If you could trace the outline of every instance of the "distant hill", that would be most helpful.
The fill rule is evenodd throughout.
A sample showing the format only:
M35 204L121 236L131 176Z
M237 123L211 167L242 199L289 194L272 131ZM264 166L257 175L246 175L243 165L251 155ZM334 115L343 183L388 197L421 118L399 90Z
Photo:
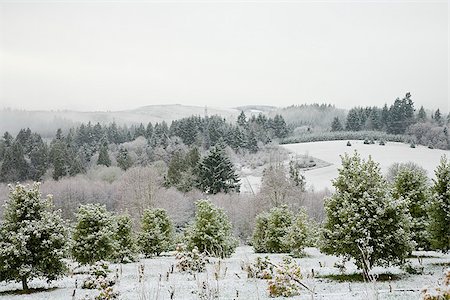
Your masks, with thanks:
M46 136L53 136L57 128L68 129L79 123L91 121L93 124L98 122L105 124L115 122L121 125L125 124L129 125L142 123L146 124L149 122L155 123L165 121L169 123L174 120L194 115L204 116L205 114L205 107L174 104L175 105L150 105L130 110L116 111L103 111L87 112L60 110L61 111L32 111L8 109L0 110L0 133L7 131L14 135L22 128L29 128ZM220 115L227 119L236 118L241 111L237 109L228 108L220 108L206 107L206 113L209 115Z

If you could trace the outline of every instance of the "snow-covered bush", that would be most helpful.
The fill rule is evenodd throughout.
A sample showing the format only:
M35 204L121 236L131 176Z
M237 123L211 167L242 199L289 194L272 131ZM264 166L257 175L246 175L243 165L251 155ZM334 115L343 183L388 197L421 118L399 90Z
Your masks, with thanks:
M177 253L176 254L177 263L176 265L177 269L181 272L195 273L196 272L202 272L206 270L206 265L208 262L208 258L204 252L200 253L197 247L194 247L191 251L187 250L186 246L183 244L178 244L176 248Z
M381 174L379 165L370 158L366 161L361 159L356 152L351 156L345 154L342 158L342 166L339 170L339 175L333 182L336 192L324 202L327 215L323 231L322 251L328 254L339 255L349 258L354 258L357 266L364 271L366 277L372 267L376 265L388 265L392 263L402 263L412 249L412 243L409 237L409 220L407 208L405 201L393 199L388 189L387 183Z
M115 230L116 249L114 255L114 259L119 262L124 263L135 261L137 252L136 245L133 234L132 223L131 217L127 214L115 216Z
M268 213L266 212L261 214L256 217L256 221L255 228L253 233L252 242L255 252L260 253L285 253L290 251L289 246L287 243L286 237L293 220L293 213L285 206L272 208Z
M57 212L52 211L53 206L49 195L45 200L41 198L39 183L34 183L31 187L18 184L14 187L10 186L9 198L6 202L2 223L0 225L0 281L13 281L22 282L23 290L28 290L28 281L34 278L44 278L48 281L54 280L63 275L67 269L63 259L67 252L68 231L65 223Z
M73 232L73 240L72 255L80 264L91 264L101 260L110 259L114 253L115 249L114 230L113 218L103 205L95 204L80 205L77 215L77 223Z
M249 278L268 279L272 279L274 270L274 266L270 260L268 256L263 257L257 256L254 263L247 264L245 267L245 271L247 272Z
M168 250L171 244L173 237L173 226L171 221L164 209L146 209L141 220L141 231L138 238L140 250L147 256L158 255L162 252Z
M209 255L219 257L229 257L234 251L237 246L237 240L232 235L232 227L228 217L221 208L216 207L207 200L198 200L196 203L196 210L194 222L189 225L186 229L186 239L188 249L198 248L200 252L205 252Z
M286 253L290 252L294 255L299 256L307 243L308 235L308 219L306 214L302 209L296 217L286 206L272 208L269 213L262 213L256 217L256 223L252 239L252 244L256 253Z
M90 266L89 275L83 282L82 289L100 289L106 287L113 286L115 283L115 279L109 276L110 271L109 264L105 261L99 261L94 264Z
M430 222L429 229L430 239L432 248L446 252L450 251L450 195L450 160L443 156L439 165L435 171L436 179L433 180L431 203L429 209L429 218Z
M273 278L268 281L268 289L270 297L290 297L295 296L300 294L301 287L300 280L302 279L301 270L298 264L294 260L289 257L284 257L283 262L274 268L274 274Z

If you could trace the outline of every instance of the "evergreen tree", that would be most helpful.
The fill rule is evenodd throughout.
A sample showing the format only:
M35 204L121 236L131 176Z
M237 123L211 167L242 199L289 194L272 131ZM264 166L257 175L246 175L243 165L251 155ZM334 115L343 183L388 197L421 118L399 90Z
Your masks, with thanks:
M128 150L125 148L120 148L119 151L117 158L117 163L119 167L123 170L126 170L130 168L133 164L132 160L128 153Z
M6 204L2 222L0 226L0 281L14 281L21 282L23 290L28 290L28 281L35 278L44 278L48 281L54 280L63 275L67 269L63 259L67 251L68 231L59 213L52 211L51 197L42 200L39 188L39 184L35 183L32 187L28 188L22 185L10 186L10 194Z
M31 148L29 156L30 157L29 176L32 180L39 181L45 173L48 167L49 154L47 145L44 143L40 135L34 133L31 137Z
M425 122L427 118L425 110L423 106L420 107L422 108L420 108L418 113L417 118L419 122Z
M242 127L245 128L247 128L248 124L246 119L246 115L245 115L244 111L241 111L241 112L237 119L237 124Z
M209 154L200 161L197 185L201 191L211 194L216 194L220 192L228 193L229 192L239 192L240 186L238 176L235 171L232 163L226 155L222 145L219 145L212 148Z
M108 147L106 142L103 142L101 146L99 151L99 155L97 163L97 165L103 165L108 167L111 166L111 161L109 157L108 151Z
M331 131L342 131L343 129L343 127L338 117L335 117L333 120L331 127Z
M107 211L106 207L99 204L89 204L80 206L76 215L77 222L73 232L72 239L73 240L72 255L75 259L77 261L82 264L92 264L101 260L106 260L113 257L116 245L114 238L114 234L115 230L112 215Z
M411 239L415 242L418 249L422 249L429 250L429 239L427 234L428 220L427 211L429 196L428 192L427 179L424 169L410 168L406 165L400 167L393 184L393 195L394 199L405 199L407 207L412 218L411 225Z
M434 114L434 120L438 125L442 125L443 123L442 116L439 109L438 108Z
M258 150L258 142L254 131L252 130L250 130L248 134L246 145L246 147L250 152L251 153L256 153Z
M131 218L128 214L123 214L115 217L116 229L115 234L116 248L115 252L114 257L118 262L123 263L131 262L135 260L137 251L136 247L136 243L133 234L133 226Z
M327 218L324 226L322 251L328 254L339 255L349 258L354 258L358 267L363 270L366 277L371 268L377 265L387 265L393 263L402 263L412 248L412 244L409 239L409 225L406 207L403 201L392 199L387 188L387 184L380 171L379 165L370 158L366 161L362 160L356 152L352 157L346 154L342 158L342 168L338 170L340 175L332 182L337 192L325 200L325 207Z
M168 251L173 239L173 227L172 222L167 214L166 210L157 208L159 209L145 209L141 221L141 231L138 238L141 250L147 257L155 255L159 256L163 251Z
M387 132L394 134L404 134L407 128L413 123L414 117L414 108L410 93L407 93L401 101L398 97L394 103L389 110L389 116Z
M0 171L0 181L5 182L16 182L23 181L28 179L28 164L25 159L22 147L20 143L15 140L10 147L6 148L3 160Z
M387 104L385 104L382 109L381 116L381 127L383 130L387 130L389 119L389 110Z
M345 125L347 131L357 131L361 130L361 124L360 115L357 108L351 108L347 116L346 125L346 127Z
M150 141L153 135L153 126L151 122L149 122L146 128L146 132L145 137L146 137L148 141Z
M196 210L194 222L189 225L186 229L186 233L187 247L191 250L196 246L200 252L205 252L212 256L221 257L229 257L234 251L237 246L237 240L232 235L232 227L228 217L222 209L215 206L207 200L198 200L196 203Z
M277 114L274 118L273 120L272 127L276 138L283 138L287 137L288 133L288 129L284 119L282 116Z
M429 210L429 216L430 224L429 229L431 245L434 249L446 252L450 251L450 171L450 162L444 155L441 159L440 164L435 171L435 175L436 179L433 179L432 194Z

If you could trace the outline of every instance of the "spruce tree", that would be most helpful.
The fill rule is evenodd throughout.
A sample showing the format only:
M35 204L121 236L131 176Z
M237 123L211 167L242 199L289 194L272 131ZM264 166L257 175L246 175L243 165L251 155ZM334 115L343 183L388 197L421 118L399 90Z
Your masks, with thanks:
M111 161L109 156L108 151L107 143L105 141L101 146L99 151L99 155L97 163L97 165L103 165L108 167L111 166Z
M72 239L73 239L72 254L76 261L82 264L92 264L101 260L106 260L113 257L116 245L114 238L114 234L115 230L114 225L113 218L104 205L96 204L88 204L80 206L76 215L77 222L73 232Z
M444 155L441 159L440 164L435 171L435 175L436 179L433 179L432 194L429 210L429 215L430 225L429 225L430 241L433 248L447 253L450 249L450 173L450 162Z
M167 214L166 210L157 208L159 209L146 209L143 214L141 221L141 231L138 238L141 250L147 257L155 255L160 255L163 251L168 251L173 239L173 227L172 222Z
M25 159L22 147L20 143L16 141L14 141L11 146L6 149L5 152L3 162L1 166L0 173L0 181L9 183L23 181L28 179L28 164Z
M195 220L186 229L186 233L187 247L191 250L197 247L200 252L207 252L209 255L219 257L229 257L234 251L237 246L237 241L232 234L232 226L228 217L222 209L215 206L207 200L199 200L195 202L196 207Z
M338 117L335 117L333 120L331 127L331 131L342 131L343 129L343 127Z
M239 192L240 186L238 176L235 171L232 163L225 153L225 151L222 145L218 145L213 147L208 155L201 160L200 164L197 185L201 191L211 194L216 194L220 192L228 193L229 192Z
M125 148L120 148L119 151L117 158L117 163L119 167L123 170L126 170L130 168L133 164L133 162L130 156L129 155L128 150Z
M131 262L135 260L137 251L136 242L133 235L133 226L132 221L130 215L126 214L115 216L115 233L116 249L114 255L115 260L121 263Z
M419 110L417 117L418 121L423 122L425 122L427 118L425 110L423 106L421 106L421 108Z
M68 239L68 230L58 211L54 213L50 196L42 199L39 189L39 184L35 183L30 188L19 184L14 187L10 187L10 193L9 198L6 202L3 220L0 226L0 281L16 281L22 283L23 290L28 290L28 283L30 279L41 278L51 282L64 274L67 268L63 260L66 254Z
M364 271L366 278L371 268L377 265L388 265L392 263L402 263L412 248L412 244L409 238L409 224L406 204L401 200L394 200L389 192L387 184L381 173L379 165L370 158L366 161L362 160L356 152L352 157L346 154L342 157L342 167L338 170L340 175L332 182L336 190L333 195L325 200L326 221L324 225L322 251L328 254L338 255L354 259L357 266Z
M237 120L237 124L242 127L245 128L248 126L248 123L246 119L246 115L245 115L244 111L241 111L241 112L238 117Z

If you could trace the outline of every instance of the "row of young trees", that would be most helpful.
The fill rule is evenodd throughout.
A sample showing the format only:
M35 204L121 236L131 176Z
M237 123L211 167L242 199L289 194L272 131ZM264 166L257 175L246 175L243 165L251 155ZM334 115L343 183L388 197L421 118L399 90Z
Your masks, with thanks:
M114 215L103 206L98 204L81 205L76 215L76 221L72 229L69 223L61 218L59 211L54 211L51 197L42 198L39 189L39 184L35 183L31 188L18 184L10 189L10 196L7 202L3 220L0 226L0 281L16 281L21 282L24 290L28 290L28 282L35 278L44 278L51 282L68 272L65 258L71 258L81 264L93 264L102 260L109 260L124 263L134 261L139 253L150 257L175 248L175 241L184 242L190 251L195 248L212 256L227 257L233 253L238 241L232 237L231 223L223 211L206 200L196 201L196 213L193 221L187 225L182 234L176 240L173 224L164 209L146 209L141 217L140 231L135 234L130 216L126 214Z
M272 140L286 137L288 133L287 125L281 116L277 115L273 118L269 118L261 114L248 119L242 111L234 125L219 116L199 117L194 116L174 121L168 126L166 122L128 127L119 127L114 123L107 125L84 123L64 134L59 128L55 136L49 144L37 133L33 132L29 129L22 129L15 138L6 131L0 141L0 182L13 182L29 180L40 181L48 171L55 180L65 176L73 176L77 174L86 172L91 166L96 164L110 166L114 163L125 170L134 165L144 166L148 163L161 158L157 153L165 152L170 159L174 152L172 149L187 147L191 148L195 147L204 151L219 144L231 147L235 152L257 152L260 144L266 144ZM138 152L132 155L126 145L143 138L146 143ZM113 157L111 157L111 149L116 149Z

